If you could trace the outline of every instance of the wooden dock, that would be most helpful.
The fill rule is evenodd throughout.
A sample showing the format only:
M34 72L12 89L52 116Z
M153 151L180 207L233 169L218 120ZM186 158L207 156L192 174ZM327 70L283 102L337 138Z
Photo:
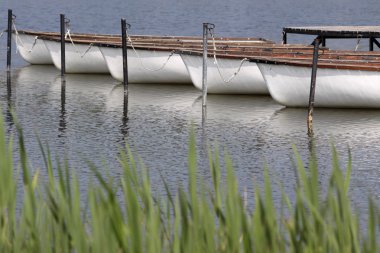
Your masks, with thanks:
M319 36L322 40L322 44L324 47L326 43L326 39L369 39L369 50L373 52L373 46L375 43L380 49L380 44L377 38L380 38L380 26L312 26L308 27L283 27L283 44L287 44L287 34L291 33L294 34L299 34L312 35Z

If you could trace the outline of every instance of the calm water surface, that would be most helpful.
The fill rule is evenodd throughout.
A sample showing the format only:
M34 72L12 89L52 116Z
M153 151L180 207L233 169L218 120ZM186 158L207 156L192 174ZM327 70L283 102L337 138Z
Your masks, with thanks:
M287 192L292 192L296 178L294 173L292 143L296 146L306 162L309 151L310 141L306 133L306 109L286 109L267 96L234 96L208 95L207 119L202 122L200 92L189 85L130 85L129 118L127 122L122 122L122 86L108 75L67 75L66 88L63 92L58 70L50 66L29 66L14 53L11 90L7 90L5 66L6 39L2 38L0 42L0 99L3 110L8 113L8 102L12 103L24 131L31 164L35 168L43 166L36 136L48 143L54 155L61 157L67 156L71 167L75 169L84 184L91 178L86 159L98 165L105 163L116 177L120 173L117 158L118 150L128 143L151 171L153 186L162 191L159 173L163 175L172 189L186 182L187 146L190 130L193 126L197 138L200 170L204 177L209 178L205 147L218 145L220 150L227 149L232 158L241 187L252 193L252 179L261 183L263 166L268 165L273 176L282 181ZM22 1L10 0L0 2L0 29L5 29L7 9L12 8L17 17L18 29L59 31L59 14L64 12L71 21L71 28L74 32L119 33L120 18L125 17L132 26L132 34L201 35L202 22L215 22L217 35L264 37L280 42L282 26L295 25L374 25L380 5L380 1L324 0L318 2L295 0L270 0L266 1L248 0L235 1L221 0L199 1L177 0L101 1L69 0L65 1L49 0ZM321 184L325 186L330 169L332 142L336 145L344 166L350 148L353 157L352 198L358 208L365 210L368 192L379 197L380 110L356 110L316 109L314 120L314 129L321 172ZM290 42L310 42L312 38L290 36ZM11 118L7 117L7 130L10 135L16 132ZM354 46L356 42L335 42L331 46ZM364 49L368 43L364 41L360 44ZM280 194L276 191L275 198L279 200Z

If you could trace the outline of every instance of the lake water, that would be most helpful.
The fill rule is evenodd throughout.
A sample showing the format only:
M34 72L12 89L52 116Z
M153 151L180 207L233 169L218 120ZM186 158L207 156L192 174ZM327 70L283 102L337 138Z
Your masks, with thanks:
M43 166L36 136L48 143L53 153L61 158L68 157L70 163L85 186L91 176L86 161L90 160L98 165L106 163L114 177L120 174L117 159L118 152L127 142L150 170L154 188L161 192L163 188L158 174L162 174L173 190L180 184L186 184L188 140L190 131L193 127L197 138L200 172L209 179L205 147L218 145L220 150L227 150L231 157L242 189L246 188L250 197L253 191L252 181L261 182L263 169L266 164L274 178L282 181L287 192L291 193L296 179L294 171L292 143L296 146L305 162L308 158L310 142L306 129L306 109L295 109L285 108L266 96L208 95L207 119L202 119L200 92L190 85L130 84L129 119L123 123L123 87L108 75L67 75L65 91L63 95L58 70L51 66L29 66L17 54L13 54L13 69L11 75L11 90L7 89L5 66L6 58L6 38L0 40L0 100L4 113L8 114L8 101L14 106L18 119L24 130L26 145L32 166L36 168ZM16 22L19 29L59 31L59 14L64 12L71 21L71 30L75 32L120 33L120 19L125 17L132 26L131 34L200 35L202 31L202 21L216 24L216 35L227 36L263 37L277 41L281 40L282 26L332 25L374 25L380 5L380 1L322 0L317 2L296 0L270 0L266 1L250 0L232 1L224 0L194 1L176 0L103 1L67 0L39 0L31 1L8 0L1 3L0 16L0 29L6 29L7 8L12 8L17 17ZM331 145L335 145L345 166L349 148L352 154L353 164L351 195L354 203L360 209L365 210L369 192L378 200L380 194L379 159L380 147L380 110L349 110L316 108L314 116L314 132L321 172L321 184L326 185L331 165ZM311 42L312 37L288 35L289 42ZM346 46L354 48L356 41L345 42L335 41L327 45L337 47ZM15 127L9 115L6 120L8 134L15 134ZM369 44L363 40L360 45L364 48ZM281 198L277 190L274 198Z

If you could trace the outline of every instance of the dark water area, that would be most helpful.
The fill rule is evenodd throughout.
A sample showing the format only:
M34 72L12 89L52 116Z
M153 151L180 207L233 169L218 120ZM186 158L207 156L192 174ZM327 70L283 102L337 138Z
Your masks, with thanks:
M58 70L51 66L29 66L13 51L13 69L11 75L11 94L7 88L5 67L6 57L6 38L0 38L0 104L4 112L8 113L8 103L12 104L18 119L24 130L26 145L33 169L43 167L37 136L44 142L48 143L54 155L61 158L68 157L70 166L75 170L84 185L90 180L91 174L85 161L90 160L99 166L105 163L114 177L120 174L117 159L119 151L127 142L150 170L154 188L163 193L163 188L159 174L162 174L173 190L180 184L186 184L188 142L190 130L194 129L197 139L200 170L205 177L209 177L206 146L218 146L220 151L227 150L233 160L235 171L242 189L247 189L249 197L253 195L252 181L261 183L264 165L268 166L273 179L282 181L287 192L292 192L295 182L293 143L306 163L309 152L310 142L306 127L306 110L285 108L266 96L208 95L207 119L202 122L201 93L190 85L130 84L129 120L123 123L123 87L108 75L67 75L64 98ZM76 32L103 33L120 33L120 18L125 18L132 26L131 34L189 35L201 35L203 21L216 24L215 33L221 36L263 37L279 42L283 26L334 25L373 25L380 5L380 1L324 0L320 1L280 0L257 1L253 0L230 1L224 0L213 1L155 0L123 1L119 0L99 1L69 0L65 1L49 0L21 1L0 1L0 30L6 29L7 8L12 8L17 17L16 24L19 29L59 31L59 14L64 12L71 21L71 31ZM321 172L321 184L326 185L331 166L331 145L335 145L345 167L349 149L352 154L353 164L351 192L354 205L364 211L367 207L367 196L370 192L377 200L379 195L380 110L315 109L314 134ZM328 46L355 48L355 41L328 41ZM289 42L311 43L312 37L302 36L289 36ZM15 126L8 116L6 120L8 135L15 134ZM280 199L281 195L277 188L274 198ZM363 40L360 45L365 49L369 44Z

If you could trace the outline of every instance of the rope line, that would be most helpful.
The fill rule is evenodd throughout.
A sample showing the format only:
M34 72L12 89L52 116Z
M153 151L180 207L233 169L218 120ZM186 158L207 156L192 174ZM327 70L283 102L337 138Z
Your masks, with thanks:
M14 18L13 18L12 22L13 28L15 32L16 37L15 41L16 45L16 55L19 51L19 46L24 47L25 47L25 44L21 39L15 23ZM32 52L37 42L38 38L38 36L35 36L34 39L33 43L31 47L27 52L30 53Z
M165 62L159 68L155 69L149 68L145 66L142 59L136 49L135 49L131 39L128 33L128 28L126 32L126 33L128 41L129 41L132 48L135 54L139 60L140 64L141 64L142 68L148 71L155 72L162 70L167 64L172 56L174 55L175 51L176 50L172 50L168 56Z
M16 26L14 18L12 18L12 22L13 28L15 32L16 37L15 41L16 45L16 54L18 54L18 50L19 46L18 42L20 42L23 47L24 47L24 46L20 38L19 39L19 34L17 29Z
M214 28L209 28L209 31L212 39L214 52L213 51L214 64L217 68L219 74L224 83L230 83L239 73L244 63L248 61L248 58L243 58L240 62L239 66L235 72L227 79L224 77L220 68L216 55L216 46L215 42L214 31L213 33Z
M65 39L69 38L69 39L75 50L80 56L82 58L89 52L93 45L93 43L90 43L87 49L86 49L82 54L76 46L73 40L72 39L70 32L70 29L67 29L67 31L65 35Z
M33 44L31 48L31 49L28 50L29 53L31 53L35 46L37 42L38 36L35 36Z

